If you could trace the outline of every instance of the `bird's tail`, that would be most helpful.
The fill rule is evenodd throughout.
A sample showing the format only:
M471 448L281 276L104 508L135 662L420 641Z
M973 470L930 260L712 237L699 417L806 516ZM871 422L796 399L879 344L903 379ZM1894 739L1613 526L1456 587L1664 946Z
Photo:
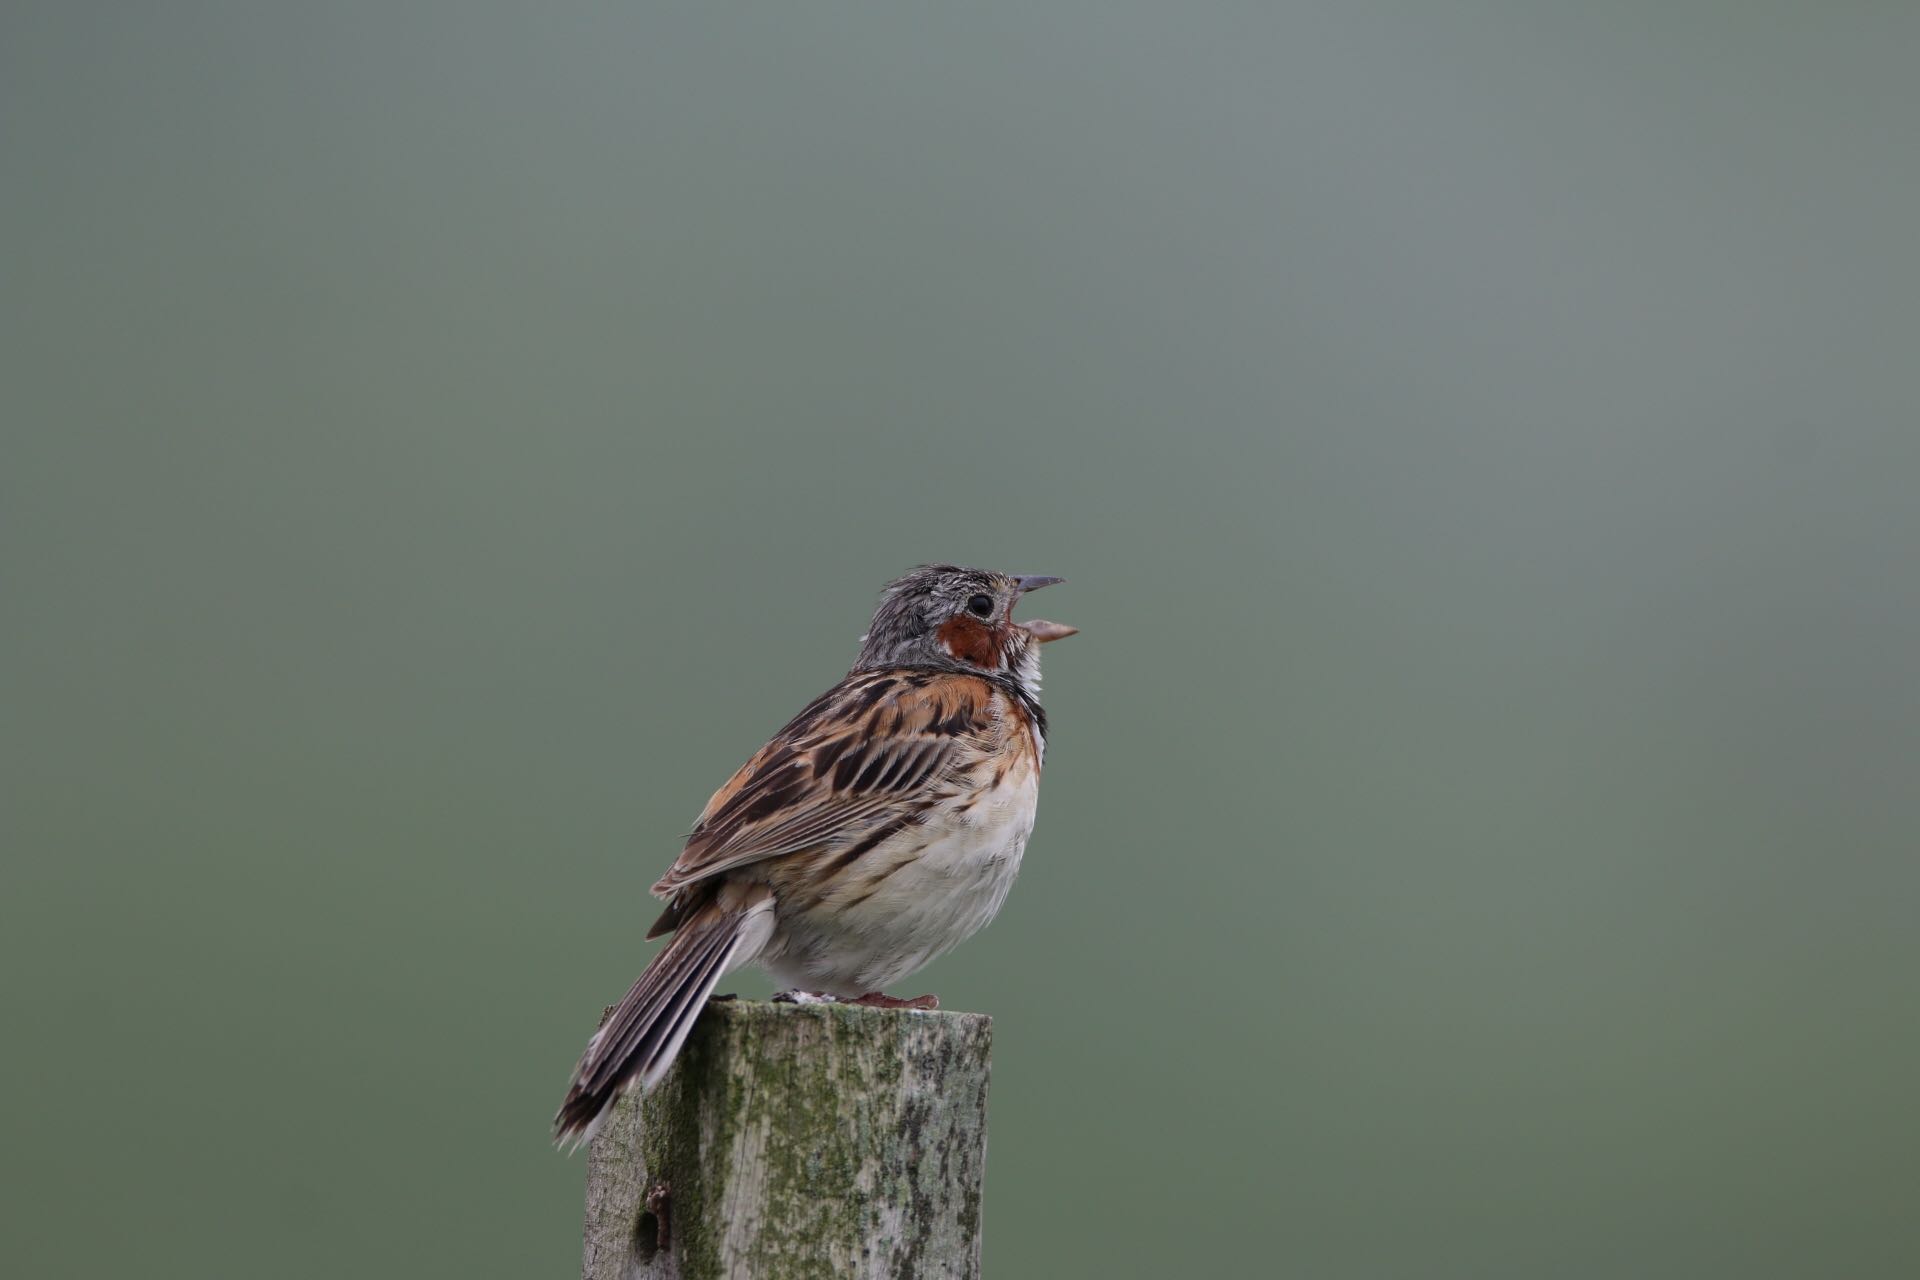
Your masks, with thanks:
M652 1087L667 1071L721 976L759 951L772 927L771 899L729 908L716 901L692 916L653 960L594 1035L574 1072L572 1084L554 1119L555 1142L575 1146L592 1140L617 1098L636 1083L643 1089Z

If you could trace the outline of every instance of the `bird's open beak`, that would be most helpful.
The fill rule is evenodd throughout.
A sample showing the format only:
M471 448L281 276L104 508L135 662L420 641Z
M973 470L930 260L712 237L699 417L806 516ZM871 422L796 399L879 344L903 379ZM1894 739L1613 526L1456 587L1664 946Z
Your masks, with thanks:
M1023 628L1033 635L1038 642L1044 643L1077 634L1078 628L1069 625L1041 619L1033 619L1014 624Z
M1070 625L1039 619L1033 619L1014 624L1027 630L1041 644L1076 634L1078 629ZM1028 575L1015 578L1018 590L1022 594L1064 582L1062 577L1038 575Z

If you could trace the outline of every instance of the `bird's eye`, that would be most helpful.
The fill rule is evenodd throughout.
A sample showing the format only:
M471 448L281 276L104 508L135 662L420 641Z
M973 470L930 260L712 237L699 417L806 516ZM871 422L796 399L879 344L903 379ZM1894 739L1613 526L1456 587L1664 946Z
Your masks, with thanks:
M990 596L983 594L975 594L967 602L967 609L977 616L984 618L990 616L993 608L993 602Z

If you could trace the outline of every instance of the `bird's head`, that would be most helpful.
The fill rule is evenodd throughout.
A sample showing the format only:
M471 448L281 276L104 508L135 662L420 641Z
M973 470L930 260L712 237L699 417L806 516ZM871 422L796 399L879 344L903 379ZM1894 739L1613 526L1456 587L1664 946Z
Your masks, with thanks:
M1073 626L1037 619L1015 621L1012 616L1015 605L1025 593L1062 582L1062 578L1037 575L1010 575L951 565L922 565L887 585L865 636L855 670L908 665L954 666L1010 675L1037 693L1039 645L1077 633Z

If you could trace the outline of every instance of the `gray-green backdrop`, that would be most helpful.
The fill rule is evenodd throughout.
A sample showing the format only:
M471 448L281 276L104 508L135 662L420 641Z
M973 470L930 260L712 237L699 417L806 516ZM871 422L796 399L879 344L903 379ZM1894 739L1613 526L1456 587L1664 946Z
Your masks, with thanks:
M547 1149L546 1124L585 1035L646 959L647 889L712 787L848 661L878 583L929 558L1068 576L1043 610L1084 630L1047 654L1054 748L1028 868L998 924L912 985L997 1018L987 1256L991 1276L1906 1277L1920 1272L1920 800L1920 149L1920 8L1894 3L707 4L9 3L0 12L0 554L4 1271L23 1276L566 1276L574 1269L582 1166Z

